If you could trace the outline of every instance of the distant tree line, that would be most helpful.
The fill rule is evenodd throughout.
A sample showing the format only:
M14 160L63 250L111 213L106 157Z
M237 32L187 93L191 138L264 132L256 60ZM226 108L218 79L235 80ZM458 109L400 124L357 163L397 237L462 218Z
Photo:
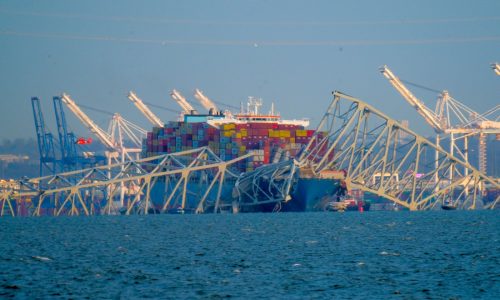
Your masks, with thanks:
M29 156L28 160L10 162L6 161L0 161L0 178L5 179L18 179L25 176L30 177L37 177L39 174L39 160L38 145L36 140L32 138L17 138L13 139L3 139L0 145L0 154L10 154L18 156Z
M30 160L39 160L38 146L37 141L33 138L16 138L14 139L3 139L0 145L0 154L26 155L30 157Z

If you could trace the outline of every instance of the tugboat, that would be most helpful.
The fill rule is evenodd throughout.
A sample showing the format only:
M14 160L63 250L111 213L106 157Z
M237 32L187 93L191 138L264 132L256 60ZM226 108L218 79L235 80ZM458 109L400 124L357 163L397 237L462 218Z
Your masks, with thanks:
M350 198L352 199L346 199L343 201L346 205L346 210L351 211L368 211L370 208L370 204L371 203L360 200L354 199Z
M341 179L339 188L335 196L335 201L331 201L326 204L325 209L327 211L338 211L342 212L347 211L359 211L361 212L370 210L370 203L365 201L354 198L348 196L348 191L346 183L343 179L342 181Z

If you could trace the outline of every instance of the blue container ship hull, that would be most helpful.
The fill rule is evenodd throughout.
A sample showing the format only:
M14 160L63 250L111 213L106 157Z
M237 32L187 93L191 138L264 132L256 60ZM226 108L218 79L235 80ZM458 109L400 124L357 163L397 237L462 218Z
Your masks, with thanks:
M300 178L293 186L290 193L291 199L285 202L264 204L239 207L239 212L270 212L274 211L293 212L320 211L324 211L328 203L334 199L340 185L340 180L336 179L308 178ZM157 182L151 191L151 198L153 203L154 211L158 212L161 211L173 213L181 212L184 213L194 213L196 210L208 186L201 185L197 183L189 183L188 186L189 193L186 193L186 198L183 205L181 196L173 197L168 206L164 209L165 200L169 197L171 190L165 188L165 182ZM234 182L227 182L222 186L221 199L221 209L232 211L232 203L236 200L233 194ZM208 213L213 212L217 189L213 189L209 192L204 212Z

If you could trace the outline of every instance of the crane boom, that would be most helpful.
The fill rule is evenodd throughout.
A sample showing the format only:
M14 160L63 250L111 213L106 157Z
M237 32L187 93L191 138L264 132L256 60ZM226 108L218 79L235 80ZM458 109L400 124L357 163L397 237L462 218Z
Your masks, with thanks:
M440 121L438 116L431 110L420 100L411 93L405 86L398 77L396 77L388 67L384 65L384 66L380 68L380 72L385 76L398 92L416 109L418 113L422 115L426 121L434 128L436 132L444 132L445 129L442 125Z
M184 96L181 95L177 90L173 89L171 93L171 97L179 104L185 113L191 113L196 110L189 104L189 103Z
M195 89L194 97L200 102L203 107L209 111L217 111L218 109L214 102L209 99L208 97L203 94L201 90L197 89Z
M108 133L102 129L89 118L77 105L67 94L63 93L61 99L63 102L84 125L93 133L97 136L97 137L107 148L115 150L116 147Z
M134 104L143 114L154 126L159 127L164 127L164 123L155 115L133 91L129 91L128 97Z
M498 63L494 63L493 62L492 67L496 74L500 76L500 64Z

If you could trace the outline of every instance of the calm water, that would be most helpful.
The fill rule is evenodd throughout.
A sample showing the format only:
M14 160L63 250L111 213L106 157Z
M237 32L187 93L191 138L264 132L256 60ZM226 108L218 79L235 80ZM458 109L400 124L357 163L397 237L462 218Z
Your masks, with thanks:
M434 212L301 213L218 215L179 215L47 218L0 219L0 297L39 298L253 298L312 298L417 299L428 298L491 299L500 297L500 211L442 211Z

